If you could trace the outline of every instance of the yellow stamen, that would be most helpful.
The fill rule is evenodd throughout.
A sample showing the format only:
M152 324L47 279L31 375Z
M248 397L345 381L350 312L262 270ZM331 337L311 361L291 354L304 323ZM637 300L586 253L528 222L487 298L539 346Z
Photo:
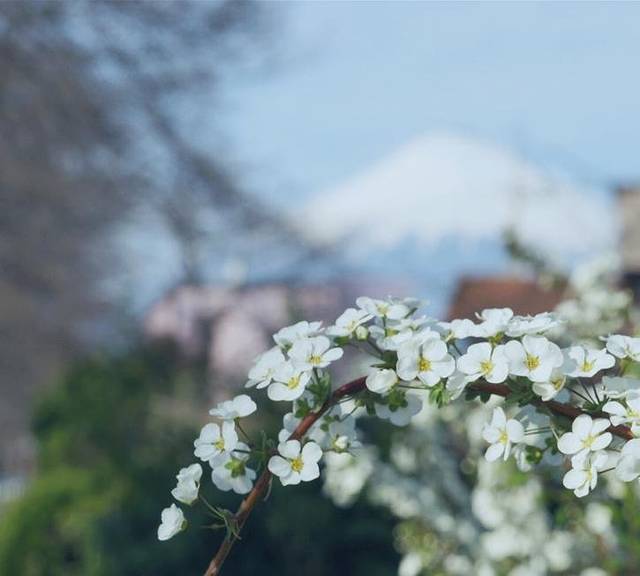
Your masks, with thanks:
M428 359L424 357L420 357L419 361L418 362L418 371L421 372L427 372L431 370L431 361Z
M304 465L301 457L297 457L291 461L291 466L292 470L299 473L303 468Z
M480 366L482 374L486 376L487 375L491 373L494 367L494 365L492 361L491 360L481 361Z
M595 364L595 361L590 362L586 360L583 363L581 368L583 372L588 372L592 370Z
M321 356L317 355L311 355L309 358L309 363L313 365L319 365L322 361L322 360Z
M289 389L293 389L297 388L300 382L300 375L298 375L293 377L287 382L287 386Z
M213 444L215 448L221 451L224 450L225 446L225 443L223 439L221 438L218 439L218 440L213 443L215 444Z
M535 369L540 366L540 361L539 357L527 354L526 361L526 365L528 370L531 371Z

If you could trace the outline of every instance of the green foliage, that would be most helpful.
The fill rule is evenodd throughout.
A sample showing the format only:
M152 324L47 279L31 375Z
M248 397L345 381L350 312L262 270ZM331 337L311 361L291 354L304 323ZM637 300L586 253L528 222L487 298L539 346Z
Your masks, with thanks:
M97 357L79 363L41 399L33 419L38 450L39 475L24 495L0 517L0 574L15 576L192 576L202 574L224 533L202 528L219 520L207 515L202 507L184 507L190 529L167 542L158 542L156 534L161 509L170 503L176 470L193 462L192 441L197 434L198 418L204 417L204 374L177 361L171 350L142 348L123 355ZM371 576L394 573L399 559L391 544L392 519L362 503L348 510L336 510L321 493L320 482L294 490L284 490L275 485L267 502L259 506L243 532L241 547L234 551L225 569L227 574L246 576L259 574L298 575L350 574ZM205 465L202 492L213 505L234 510L241 499L237 495L220 493L212 485ZM282 415L267 412L257 427L277 427Z
M112 502L118 499L118 487L101 485L100 480L91 474L81 470L60 468L33 484L27 497L9 511L0 528L0 572L4 574L19 574L23 576L42 576L46 574L67 574L71 576L102 574L100 557L96 553L96 541L98 537L95 521L107 513Z
M101 357L85 361L72 368L65 379L42 398L34 417L34 431L37 442L40 473L23 498L9 509L0 529L0 574L35 576L81 575L85 576L198 574L209 553L210 546L204 532L188 540L177 541L175 546L167 547L157 541L155 533L160 509L170 502L169 492L176 470L192 460L187 448L196 430L162 408L177 387L187 388L193 396L201 386L196 373L180 367L169 351L144 349L118 357ZM192 521L201 524L206 520L196 514Z

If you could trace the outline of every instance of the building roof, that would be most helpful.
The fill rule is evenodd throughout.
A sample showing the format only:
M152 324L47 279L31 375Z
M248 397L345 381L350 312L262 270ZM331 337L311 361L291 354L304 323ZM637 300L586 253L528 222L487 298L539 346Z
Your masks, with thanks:
M466 318L475 319L475 313L487 308L498 308L509 307L513 309L516 314L527 315L552 310L562 300L563 290L556 288L545 288L533 280L515 277L495 277L463 277L459 282L451 302L448 313L449 318Z

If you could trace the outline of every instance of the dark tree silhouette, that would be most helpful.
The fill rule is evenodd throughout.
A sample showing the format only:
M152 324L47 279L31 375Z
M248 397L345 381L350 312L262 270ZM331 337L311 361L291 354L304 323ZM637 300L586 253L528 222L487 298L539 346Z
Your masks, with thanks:
M24 430L28 404L36 387L52 378L63 362L96 338L107 335L114 316L114 305L105 294L106 281L125 264L113 247L114 236L143 209L161 215L181 251L185 279L199 278L203 244L211 239L201 215L207 211L222 215L220 221L239 230L269 230L288 243L293 232L279 217L237 187L223 160L196 146L183 119L185 107L207 101L201 118L216 118L218 95L230 68L242 64L250 71L263 62L270 28L259 5L242 1L121 2L117 1L43 1L0 2L0 332L3 344L0 348L0 436L5 447L0 462L15 468L7 449L23 453L15 441L17 431Z

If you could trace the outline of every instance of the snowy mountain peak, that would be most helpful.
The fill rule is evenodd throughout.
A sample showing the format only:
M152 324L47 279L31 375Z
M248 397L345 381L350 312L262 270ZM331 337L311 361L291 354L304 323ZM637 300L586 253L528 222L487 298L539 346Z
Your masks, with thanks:
M472 242L498 240L506 229L515 228L522 240L554 257L564 258L609 248L614 244L617 225L611 201L600 191L579 186L562 177L539 168L508 150L487 142L447 133L434 133L415 139L378 163L338 185L315 195L298 214L309 236L320 243L349 238L357 253L392 249L409 239L427 248L434 248L446 238Z

